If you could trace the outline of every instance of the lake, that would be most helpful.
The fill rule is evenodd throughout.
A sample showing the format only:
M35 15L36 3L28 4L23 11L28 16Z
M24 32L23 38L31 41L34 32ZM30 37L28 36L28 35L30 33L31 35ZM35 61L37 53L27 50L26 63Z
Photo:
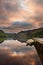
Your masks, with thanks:
M5 40L1 43L3 44L0 44L0 65L42 65L41 61L34 46L35 45L31 46L26 46L26 43L22 43L17 40L13 40L12 38L9 38Z

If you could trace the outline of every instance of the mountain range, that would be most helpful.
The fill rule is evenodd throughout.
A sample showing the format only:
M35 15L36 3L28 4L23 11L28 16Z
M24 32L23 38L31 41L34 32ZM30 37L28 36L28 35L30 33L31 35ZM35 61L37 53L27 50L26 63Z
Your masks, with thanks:
M9 37L22 42L26 42L27 40L32 38L35 37L43 38L43 27L41 28L31 30L23 31L16 33L14 33L10 34L12 33L7 34L9 33L4 33L1 29L0 31L0 39L2 37L9 38Z
M34 29L34 30L22 31L18 33L17 34L16 38L20 41L26 41L26 40L34 37L38 37L43 38L43 26L42 28Z

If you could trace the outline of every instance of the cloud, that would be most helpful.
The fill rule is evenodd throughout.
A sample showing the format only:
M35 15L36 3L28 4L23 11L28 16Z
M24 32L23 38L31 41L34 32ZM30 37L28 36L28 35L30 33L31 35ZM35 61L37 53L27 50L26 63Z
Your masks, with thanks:
M33 17L30 17L33 19L40 22L43 21L43 15L39 15L41 14L37 15Z
M32 0L37 4L43 6L43 0Z
M9 19L5 16L1 15L0 16L0 24L2 24L7 23L5 21Z
M9 26L10 31L13 28L14 29L13 27L14 25L13 26L11 24L14 21L15 22L15 21L19 21L19 20L23 22L25 21L25 22L31 23L30 27L31 26L31 30L32 28L34 29L35 28L43 27L43 0L0 0L0 28L4 26L5 27L5 26ZM25 24L22 25L22 23L21 24L22 26L21 27L23 28L22 26ZM10 24L8 24L9 22ZM10 27L10 25L12 26ZM28 25L26 25L27 27ZM10 28L12 28L10 29ZM14 24L14 23L13 24ZM31 25L32 25L32 26Z
M14 0L5 0L3 1L2 2L3 10L9 12L15 12L19 10L19 6L18 1Z
M14 30L14 32L13 32L14 33L14 32L19 32L23 30L29 30L29 29L33 28L32 24L27 22L23 22L23 21L15 21L15 22L12 22L10 26L8 26L7 27L6 26L1 28L1 29L5 29L8 30L8 32L11 32L12 30ZM10 30L11 30L11 31Z
M22 27L20 28L25 27L32 26L32 24L31 23L20 21L22 22L17 21L15 22L14 23L13 21L12 26L17 27Z
M30 21L34 24L33 25L35 24L34 28L35 26L35 28L42 27L43 27L42 24L43 26L43 14L40 14L32 17L30 17Z
M1 19L6 20L7 20L7 17L5 16L0 15L0 19L3 20Z

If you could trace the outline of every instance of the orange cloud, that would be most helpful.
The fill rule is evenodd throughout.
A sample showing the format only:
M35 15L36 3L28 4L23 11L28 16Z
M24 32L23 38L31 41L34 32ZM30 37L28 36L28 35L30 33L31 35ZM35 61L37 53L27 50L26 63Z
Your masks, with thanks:
M40 4L43 3L43 1L41 0L41 3L40 0L34 0L36 1L32 0L17 0L19 1L15 0L10 0L12 1L8 0L9 1L5 0L4 1L2 0L0 2L0 16L1 14L0 19L0 25L3 26L10 26L11 24L12 22L19 21L23 21L28 22L32 24L33 28L43 27L42 23L43 25L43 19L42 21L43 17L43 6ZM6 20L3 16L7 17L7 18ZM41 17L42 18L39 17L40 15ZM10 24L8 24L9 22ZM2 16L2 17L1 18L1 16ZM38 18L35 18L36 17ZM40 21L40 19L41 19L41 20ZM2 23L1 24L1 22L2 22ZM40 26L40 24L41 24L41 25ZM35 26L34 27L34 25L35 25Z

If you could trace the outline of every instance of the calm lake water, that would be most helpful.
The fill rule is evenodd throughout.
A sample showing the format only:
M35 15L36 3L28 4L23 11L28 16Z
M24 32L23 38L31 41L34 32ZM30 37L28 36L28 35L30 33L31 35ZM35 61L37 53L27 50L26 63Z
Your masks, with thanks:
M1 45L0 43L0 65L42 65L39 57L34 46L26 46L26 43L22 43L16 40L10 39L5 40Z

